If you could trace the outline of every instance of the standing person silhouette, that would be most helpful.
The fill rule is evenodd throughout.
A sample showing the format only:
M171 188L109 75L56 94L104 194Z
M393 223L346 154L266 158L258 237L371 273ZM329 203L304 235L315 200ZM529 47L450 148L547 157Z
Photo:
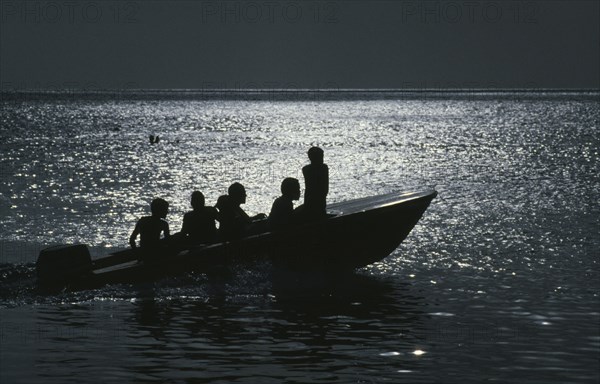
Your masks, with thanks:
M328 193L329 175L328 167L324 162L324 153L322 149L318 147L311 147L307 153L310 160L311 164L304 166L302 169L305 181L304 211L308 220L322 218L326 216L326 197Z

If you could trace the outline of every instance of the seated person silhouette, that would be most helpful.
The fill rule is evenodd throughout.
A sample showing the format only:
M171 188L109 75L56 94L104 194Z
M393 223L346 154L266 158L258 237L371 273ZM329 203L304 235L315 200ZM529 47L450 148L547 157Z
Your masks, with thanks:
M324 162L324 153L322 149L317 147L311 147L308 151L308 156L312 164L304 166L302 169L305 181L304 212L306 218L310 220L322 218L326 216L326 197L328 193L329 183L329 174L328 167Z
M246 203L246 192L243 185L236 182L231 185L228 189L228 195L219 197L216 207L219 211L219 219L220 223L219 234L220 241L227 241L245 236L254 233L258 230L258 226L255 225L254 221L264 219L267 215L261 214L250 217L239 205Z
M194 191L191 196L191 203L193 210L184 215L181 233L186 237L192 245L203 244L208 244L216 242L217 238L216 219L217 219L218 211L213 207L209 207L205 206L205 196L199 191Z
M160 242L160 235L164 233L164 238L168 239L170 234L168 224L165 219L168 212L168 202L160 198L156 198L151 203L151 216L145 216L139 219L130 237L129 242L132 248L136 249L136 240L138 235L140 235L140 247L142 251L142 260L149 261L155 260L160 256L161 250L166 246Z
M282 195L275 200L273 204L268 218L270 229L274 231L285 229L289 227L297 222L297 212L294 211L293 205L293 201L299 199L301 193L300 190L300 186L298 180L294 178L285 178L281 184L281 191Z

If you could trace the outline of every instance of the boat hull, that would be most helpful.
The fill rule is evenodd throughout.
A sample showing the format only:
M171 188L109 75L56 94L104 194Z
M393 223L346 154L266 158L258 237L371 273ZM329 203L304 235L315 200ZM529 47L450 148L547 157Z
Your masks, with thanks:
M208 272L215 269L263 260L267 260L277 267L301 270L348 271L380 261L393 252L408 235L419 220L437 193L433 189L418 192L396 193L328 205L329 218L295 227L290 231L267 232L234 241L186 249L168 254L160 261L154 264L137 262L138 255L135 250L122 251L94 262L90 273L70 282L72 287L96 286L112 283L122 283L152 280L167 275L173 275L191 271Z

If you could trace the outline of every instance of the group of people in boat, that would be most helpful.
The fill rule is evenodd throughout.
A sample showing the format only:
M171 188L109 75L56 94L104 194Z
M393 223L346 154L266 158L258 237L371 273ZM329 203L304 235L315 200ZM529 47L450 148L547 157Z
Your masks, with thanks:
M329 177L328 167L324 162L324 151L318 147L311 147L308 152L310 163L302 168L305 184L304 204L294 209L294 201L299 199L301 194L299 180L289 177L284 179L281 184L281 196L274 201L269 215L261 214L250 216L240 207L246 202L246 191L243 185L237 182L230 185L227 194L219 197L215 206L207 206L202 192L194 191L191 196L192 210L184 215L181 232L171 237L166 219L169 203L161 198L154 199L151 204L151 216L146 216L139 219L129 239L132 248L137 248L136 239L140 236L139 246L149 254L155 254L162 248L161 235L165 238L174 237L188 245L207 244L228 241L269 230L274 231L282 230L301 223L319 219L326 216L326 197L328 193ZM216 222L220 222L217 230Z

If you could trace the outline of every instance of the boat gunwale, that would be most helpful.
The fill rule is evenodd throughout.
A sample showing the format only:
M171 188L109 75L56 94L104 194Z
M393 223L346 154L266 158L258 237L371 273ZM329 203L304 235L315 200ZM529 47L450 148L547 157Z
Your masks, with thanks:
M347 212L342 212L335 213L336 209L334 208L328 211L336 214L319 222L310 222L295 226L288 231L297 231L312 227L316 224L321 225L330 222L336 222L341 219L371 211L388 208L431 196L431 200L437 196L437 192L433 188L415 192L395 192L383 195L379 195L354 199L331 204L330 206L344 205L348 205L359 201L380 198L390 197L395 195L406 196L402 199L393 201L382 204L378 204L364 209ZM216 243L197 248L204 250L218 247L227 244L244 242L245 240L256 239L279 232L276 231L269 230L267 231L233 240Z
M383 195L379 195L354 199L331 204L328 208L329 212L335 213L335 215L319 222L306 223L296 226L292 229L280 232L271 230L233 240L204 245L198 245L181 250L173 256L183 259L199 257L201 254L225 247L234 246L238 246L247 242L261 241L263 239L267 240L274 235L305 231L315 227L315 225L322 226L336 225L342 221L354 216L363 214L366 212L372 212L399 206L422 199L427 199L430 201L437 196L437 191L431 188L417 191L403 192L394 192ZM144 268L144 263L135 263L128 265L132 260L121 263L97 268L92 267L92 274L99 276L123 269L136 268ZM345 212L337 207L350 206L362 201L365 201L365 207L361 209ZM106 260L106 258L92 260L93 265L98 261ZM133 249L125 249L114 253L131 251ZM372 204L366 204L370 200L375 200L376 202Z

